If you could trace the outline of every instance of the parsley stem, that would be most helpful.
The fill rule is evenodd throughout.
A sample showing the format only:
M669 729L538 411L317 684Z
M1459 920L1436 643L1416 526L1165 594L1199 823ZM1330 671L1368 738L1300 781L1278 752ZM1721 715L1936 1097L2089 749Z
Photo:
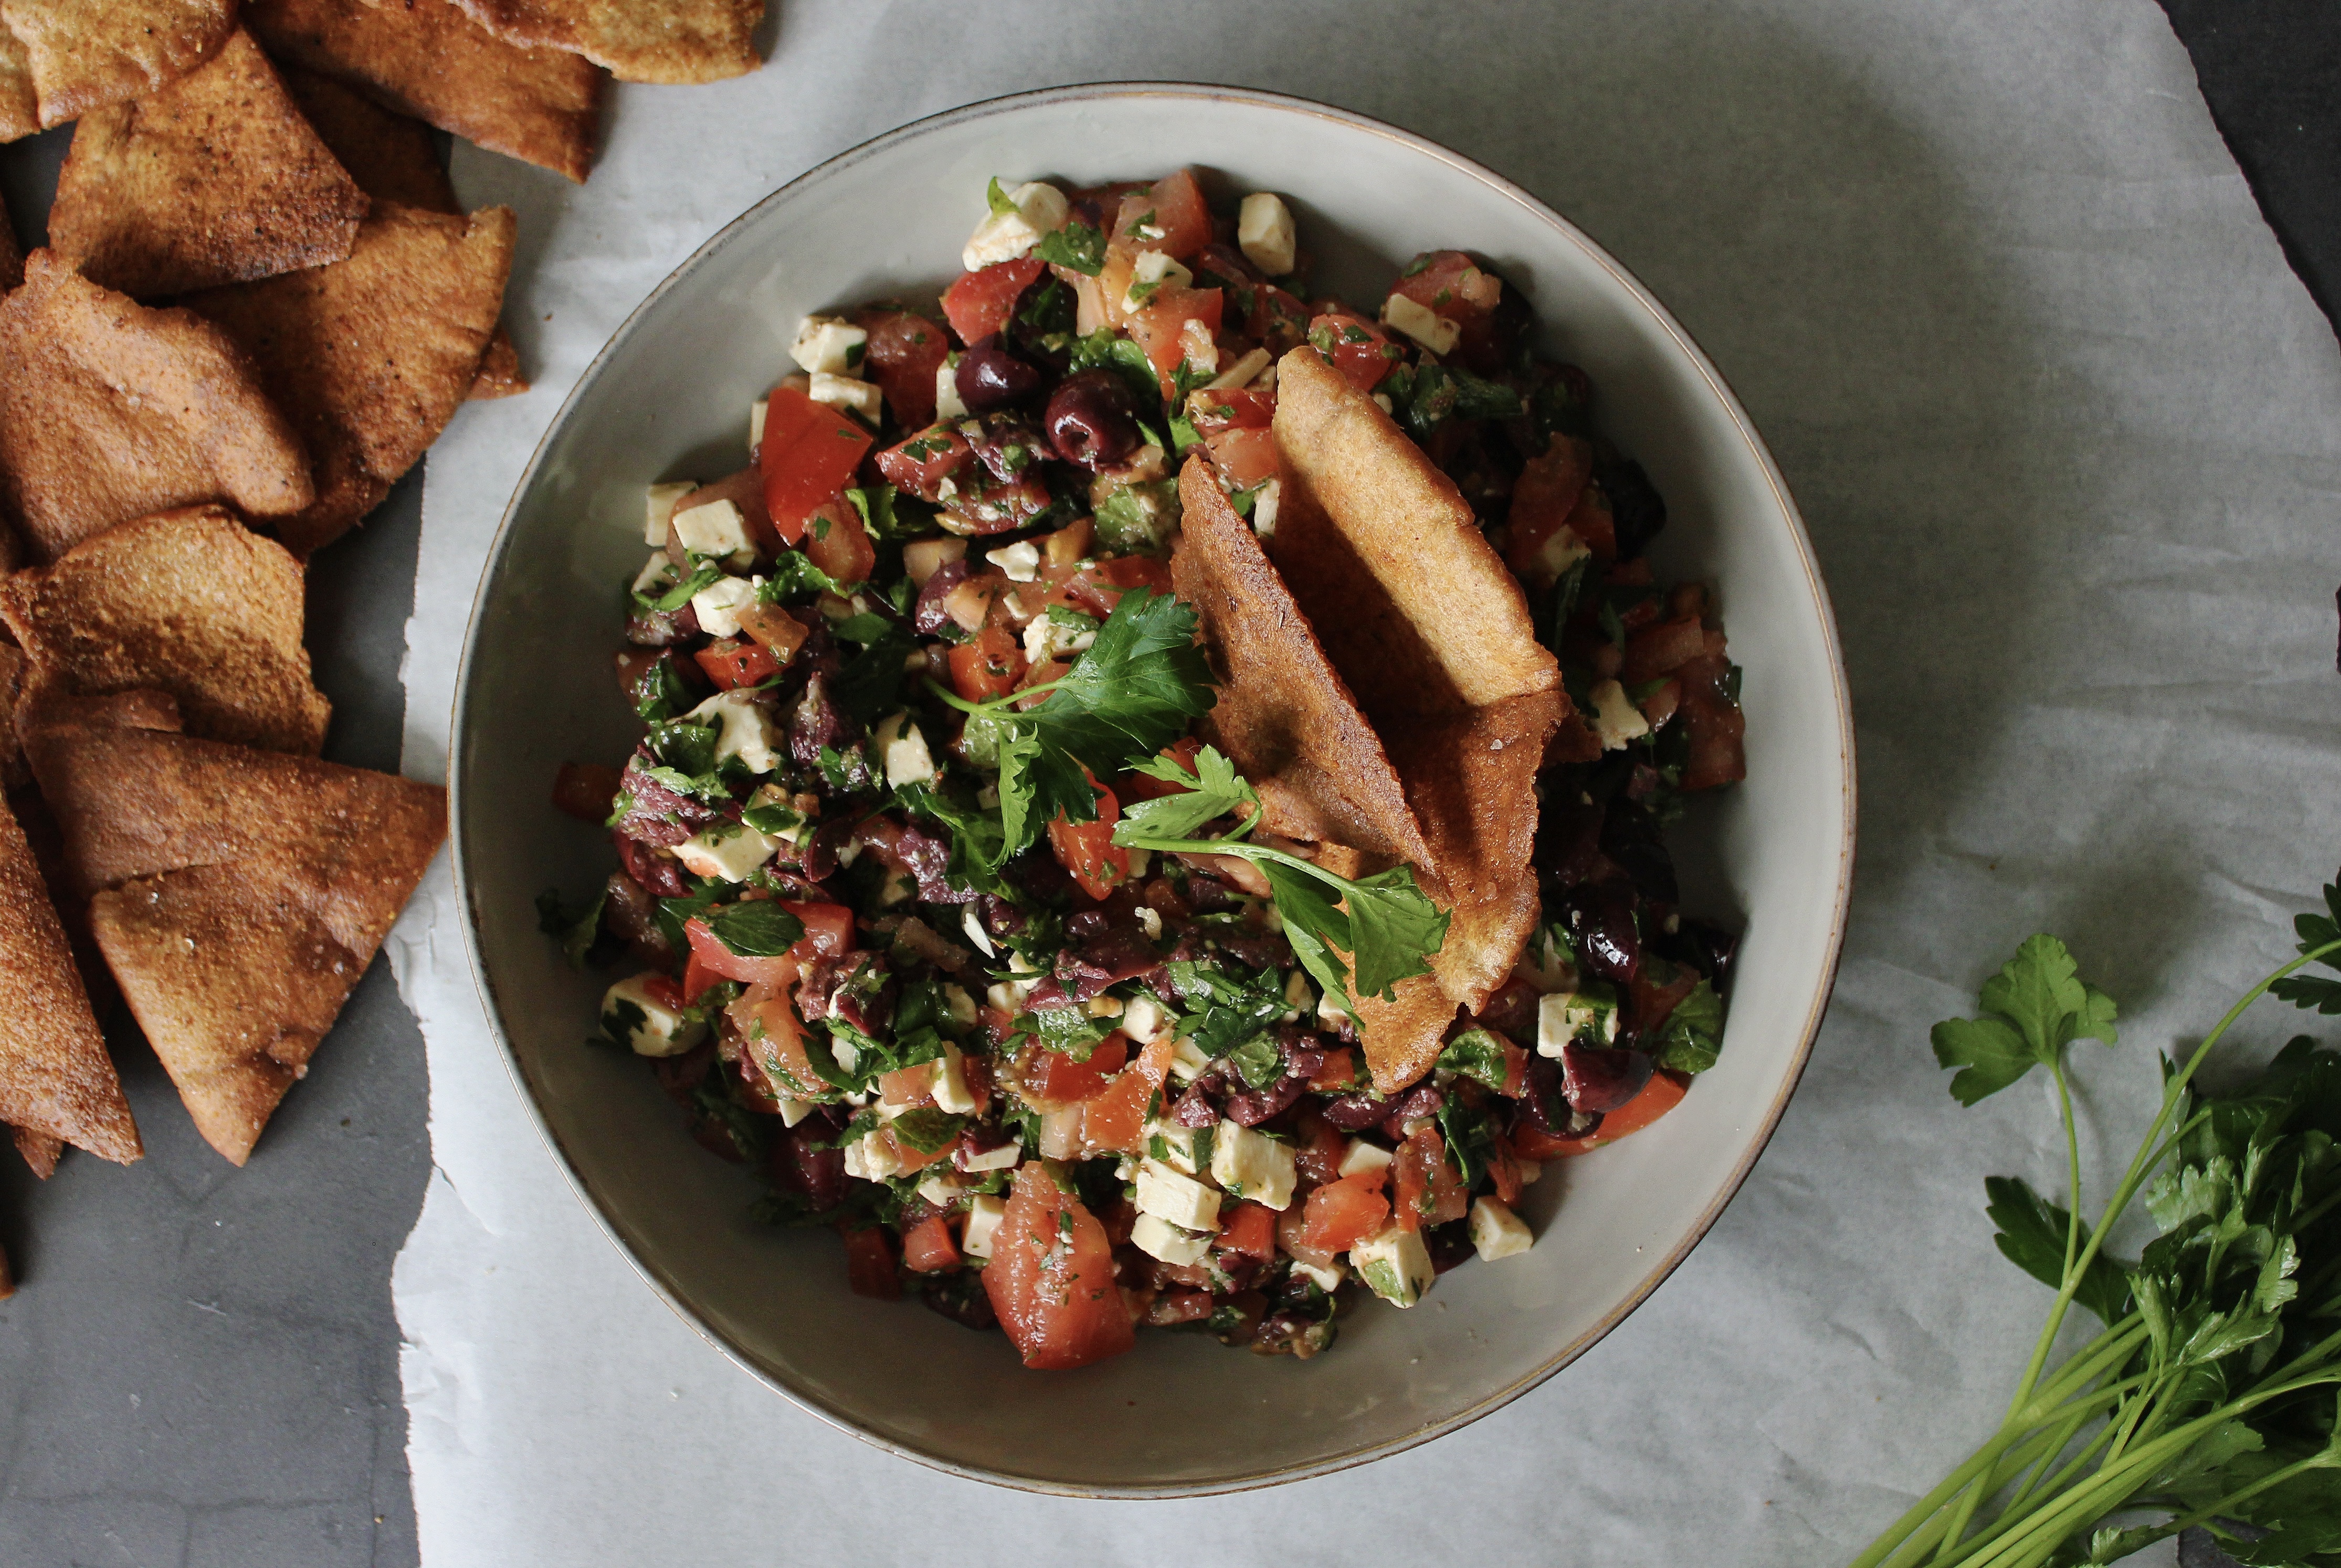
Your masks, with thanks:
M979 703L968 700L930 677L923 682L930 692L951 707L972 716L986 717L1012 707L1026 699L1051 691L1063 683L1065 676L1054 680L1019 690L1011 693Z

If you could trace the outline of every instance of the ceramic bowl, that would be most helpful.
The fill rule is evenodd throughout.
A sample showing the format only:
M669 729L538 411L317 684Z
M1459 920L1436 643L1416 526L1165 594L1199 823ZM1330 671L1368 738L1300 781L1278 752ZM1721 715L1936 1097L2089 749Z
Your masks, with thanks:
M1466 159L1374 121L1291 98L1219 88L1147 84L1065 88L981 104L918 123L839 156L775 192L708 242L632 315L572 392L517 490L489 561L467 638L451 756L456 871L486 1007L557 1159L652 1288L742 1368L814 1413L890 1451L960 1474L1021 1487L1084 1494L1176 1495L1305 1477L1395 1452L1472 1421L1555 1374L1629 1314L1698 1243L1759 1155L1798 1078L1828 995L1845 916L1855 817L1851 726L1831 610L1805 533L1773 461L1714 368L1656 300L1587 237L1527 194ZM1232 1352L1202 1336L1142 1332L1135 1353L1073 1374L1023 1371L1003 1335L970 1332L910 1302L879 1305L847 1294L836 1237L755 1225L749 1176L704 1154L641 1063L584 1046L602 981L569 971L538 929L531 901L543 888L587 888L614 864L604 839L546 809L558 762L624 756L638 729L611 685L618 585L640 565L643 486L741 466L749 402L785 368L793 329L804 313L941 288L996 175L1093 183L1159 173L1174 158L1203 169L1220 201L1259 188L1285 194L1330 291L1370 308L1397 266L1420 250L1454 246L1484 254L1533 300L1549 351L1591 372L1606 432L1645 464L1670 508L1659 568L1718 582L1735 657L1745 669L1748 781L1698 808L1676 835L1691 907L1745 925L1721 1062L1654 1128L1552 1171L1522 1203L1539 1240L1526 1255L1449 1273L1418 1310L1361 1303L1330 1353L1308 1362Z

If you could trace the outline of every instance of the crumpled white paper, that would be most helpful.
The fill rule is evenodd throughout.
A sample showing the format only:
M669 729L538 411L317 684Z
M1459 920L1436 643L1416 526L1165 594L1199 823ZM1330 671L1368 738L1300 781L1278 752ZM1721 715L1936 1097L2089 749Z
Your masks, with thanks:
M1860 869L1837 1004L1768 1156L1708 1240L1650 1302L1569 1371L1477 1426L1395 1459L1300 1486L1194 1502L1115 1505L1034 1498L944 1477L881 1454L799 1412L732 1366L658 1303L573 1199L525 1116L480 1014L443 864L393 934L391 954L429 1045L435 1177L395 1275L422 1550L427 1564L947 1561L956 1563L1519 1562L1813 1563L1844 1560L1994 1424L2047 1295L1995 1256L1980 1211L1987 1172L2060 1180L2047 1108L2030 1087L1962 1114L1945 1093L1925 1037L2027 933L2058 930L2126 1009L2121 1049L2082 1046L2088 1135L2127 1156L2153 1090L2147 1052L2190 1038L2287 948L2286 921L2336 858L2334 502L2341 487L2341 352L2282 257L2202 106L2185 55L2150 0L1814 0L1463 4L946 5L783 0L777 54L761 74L709 88L619 88L606 151L586 187L459 146L458 189L523 214L509 315L535 392L465 409L432 453L407 680L406 771L443 772L453 671L492 529L561 396L624 313L713 230L783 180L863 138L952 104L1058 82L1131 77L1235 81L1328 99L1443 141L1520 182L1592 233L1668 303L1739 391L1801 501L1838 605L1855 691L1863 784ZM2297 1022L2272 1009L2243 1032L2266 1047Z

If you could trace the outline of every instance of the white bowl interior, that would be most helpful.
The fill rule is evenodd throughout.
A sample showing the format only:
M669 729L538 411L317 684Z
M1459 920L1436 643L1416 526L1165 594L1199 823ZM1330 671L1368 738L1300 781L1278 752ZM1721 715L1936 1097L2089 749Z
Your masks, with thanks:
M1800 1069L1835 967L1851 849L1850 729L1830 613L1793 506L1734 401L1669 317L1587 239L1475 165L1370 122L1265 94L1168 88L1061 90L963 110L892 134L805 175L722 233L629 321L572 395L516 496L476 603L455 723L456 858L489 1009L549 1136L583 1193L654 1285L743 1365L819 1413L897 1451L991 1479L1081 1493L1182 1494L1314 1473L1410 1444L1489 1410L1567 1363L1629 1312L1701 1236L1760 1149ZM586 891L615 863L602 836L546 809L558 762L621 758L637 732L610 675L621 580L640 565L642 486L667 477L713 477L744 462L747 405L780 372L802 315L947 282L991 175L1097 181L1160 173L1175 158L1212 173L1221 197L1257 188L1286 193L1326 283L1364 307L1411 253L1448 245L1482 253L1532 297L1551 350L1592 373L1605 429L1646 466L1669 504L1661 569L1718 581L1745 686L1749 778L1676 830L1691 906L1747 927L1720 1063L1662 1124L1590 1158L1561 1163L1524 1204L1540 1239L1524 1257L1449 1274L1423 1306L1402 1314L1370 1300L1347 1318L1335 1351L1310 1363L1232 1353L1202 1337L1147 1333L1137 1354L1070 1374L1023 1372L1004 1337L963 1330L911 1303L879 1305L849 1295L834 1236L765 1230L746 1216L752 1182L697 1147L642 1065L584 1046L602 980L571 972L537 928L531 900L544 887Z

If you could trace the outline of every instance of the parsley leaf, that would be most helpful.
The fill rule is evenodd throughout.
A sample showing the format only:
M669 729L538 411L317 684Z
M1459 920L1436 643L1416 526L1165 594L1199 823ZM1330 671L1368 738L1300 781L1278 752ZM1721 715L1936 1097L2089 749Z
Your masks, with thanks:
M1138 394L1141 410L1157 405L1161 399L1161 382L1144 350L1133 341L1121 336L1109 328L1103 328L1073 342L1071 352L1071 371L1074 373L1095 368L1107 368L1121 374Z
M993 175L990 180L986 194L987 203L991 213L995 216L1009 217L1021 217L1021 210L1003 188L998 177Z
M673 612L687 605L698 592L721 580L724 574L719 565L711 562L701 565L686 579L668 589L654 599L646 594L637 593L633 596L637 611L643 614Z
M1105 234L1097 228L1074 221L1042 237L1031 253L1037 258L1094 277L1101 272L1108 244Z
M2022 1078L2036 1066L2056 1067L2066 1047L2077 1037L2093 1037L2110 1045L2116 1043L2115 1006L2108 997L2076 978L2077 966L2064 944L2052 937L2038 934L2022 944L2016 956L1981 989L1982 1018L1945 1020L1935 1027L1931 1039L1939 1065L1961 1069L1949 1085L1952 1095L1969 1107Z
M805 934L802 921L770 899L741 902L716 912L707 922L712 932L732 955L744 958L768 958L784 955Z
M1701 978L1669 1016L1660 1031L1657 1047L1658 1064L1662 1067L1690 1074L1704 1072L1714 1066L1718 1057L1724 1021L1723 1006L1708 980Z
M1131 770L1167 782L1186 786L1183 792L1135 803L1122 812L1122 819L1133 823L1135 830L1163 837L1185 838L1208 822L1233 812L1245 802L1257 808L1260 802L1255 789L1237 774L1230 760L1210 747L1199 751L1196 769L1190 772L1173 759L1158 755L1137 763Z
M1994 1242L2006 1258L2054 1290L2063 1285L2067 1237L2072 1222L2070 1212L2041 1196L2019 1177L1992 1177L1986 1179L1987 1214L1997 1228ZM2125 1271L2102 1253L2093 1259L2074 1297L2110 1325L2127 1310L2131 1290Z

